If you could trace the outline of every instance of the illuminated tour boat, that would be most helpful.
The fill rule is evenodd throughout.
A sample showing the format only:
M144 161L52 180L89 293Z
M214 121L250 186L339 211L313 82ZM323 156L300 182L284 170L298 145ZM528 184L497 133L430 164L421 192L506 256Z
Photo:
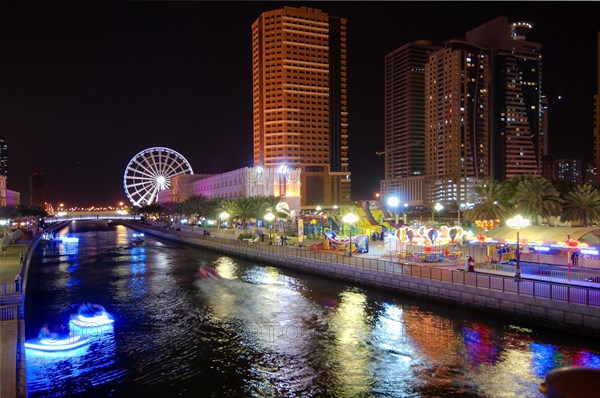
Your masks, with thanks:
M28 349L49 352L55 352L72 350L86 345L90 343L90 339L84 336L75 334L72 334L63 338L48 336L50 337L40 337L25 341L24 346Z
M134 245L142 245L144 242L144 233L134 233L132 237L131 243Z
M56 234L51 231L45 231L42 236L40 240L40 243L46 244L57 243L62 243L62 239L60 238L58 234Z
M94 328L112 325L114 321L113 317L105 310L103 306L98 304L85 303L80 305L78 312L69 322L70 326L75 326L81 328Z

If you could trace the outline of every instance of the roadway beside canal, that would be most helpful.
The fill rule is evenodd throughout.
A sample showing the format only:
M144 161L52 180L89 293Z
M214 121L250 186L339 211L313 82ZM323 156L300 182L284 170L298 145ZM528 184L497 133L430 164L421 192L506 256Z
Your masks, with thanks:
M404 264L380 258L371 258L364 256L348 256L312 251L306 248L278 246L205 235L190 232L168 230L143 224L123 221L124 225L159 237L202 247L211 250L297 270L416 296L459 306L481 310L511 319L517 319L525 323L539 325L554 329L596 337L600 331L600 288L523 279L519 280L506 276L480 273L470 273L428 264Z

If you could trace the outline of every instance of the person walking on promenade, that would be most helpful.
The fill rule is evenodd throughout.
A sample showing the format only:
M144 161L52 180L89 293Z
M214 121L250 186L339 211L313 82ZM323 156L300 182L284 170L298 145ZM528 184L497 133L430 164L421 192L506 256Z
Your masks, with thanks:
M17 273L14 279L15 285L15 292L18 293L20 292L21 281L22 281L21 273Z
M465 257L465 262L464 271L467 272L473 272L474 270L475 261L474 260L471 256L467 256L469 257Z
M578 250L574 250L571 256L571 262L573 266L578 266L578 260L579 254Z

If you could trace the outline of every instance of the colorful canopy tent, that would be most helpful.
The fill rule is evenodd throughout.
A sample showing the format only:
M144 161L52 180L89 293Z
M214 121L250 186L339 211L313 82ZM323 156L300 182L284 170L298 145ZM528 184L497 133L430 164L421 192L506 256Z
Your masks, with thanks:
M600 246L600 228L587 228L579 227L575 228L563 227L552 227L530 226L520 230L520 239L525 239L529 242L534 242L540 244L550 244L563 243L570 239L584 243L591 246ZM491 238L500 242L514 242L516 239L516 230L509 227L503 226L489 231L487 235Z

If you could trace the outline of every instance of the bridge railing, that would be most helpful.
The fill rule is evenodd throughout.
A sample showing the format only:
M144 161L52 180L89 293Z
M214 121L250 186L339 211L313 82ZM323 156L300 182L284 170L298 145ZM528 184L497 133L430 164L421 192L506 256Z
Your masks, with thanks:
M133 221L142 219L140 215L122 215L92 214L87 215L77 215L71 216L51 217L47 217L43 220L47 223L53 223L66 221L83 220L128 220Z

